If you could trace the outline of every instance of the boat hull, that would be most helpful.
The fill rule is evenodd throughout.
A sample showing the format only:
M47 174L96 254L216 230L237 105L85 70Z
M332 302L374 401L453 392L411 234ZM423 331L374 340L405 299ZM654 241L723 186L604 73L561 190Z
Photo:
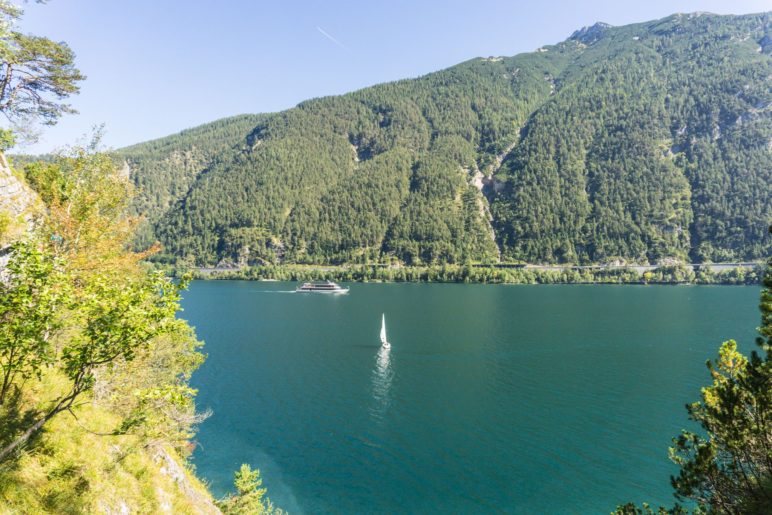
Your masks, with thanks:
M326 281L324 282L306 282L296 288L296 292L307 293L344 294L348 293L349 289L348 287L343 287L331 281Z
M337 295L344 294L348 294L349 290L348 288L337 290L321 290L303 289L297 288L299 289L294 290L299 293L307 293L324 294Z

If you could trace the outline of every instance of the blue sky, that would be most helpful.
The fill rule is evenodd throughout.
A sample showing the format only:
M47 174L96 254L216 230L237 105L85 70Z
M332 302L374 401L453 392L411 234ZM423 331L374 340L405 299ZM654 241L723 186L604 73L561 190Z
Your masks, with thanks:
M26 152L43 152L77 142L96 125L105 124L104 144L115 148L166 135L209 121L235 114L280 111L309 98L343 93L381 82L418 76L477 56L513 55L566 39L575 29L600 21L620 25L664 17L675 12L704 11L739 14L772 10L770 0L653 0L629 2L622 0L555 0L539 2L512 0L366 2L360 1L139 0L51 0L46 4L27 3L20 30L67 42L77 54L77 65L88 78L71 103L81 114L65 116L55 128L44 127L39 143L19 150Z

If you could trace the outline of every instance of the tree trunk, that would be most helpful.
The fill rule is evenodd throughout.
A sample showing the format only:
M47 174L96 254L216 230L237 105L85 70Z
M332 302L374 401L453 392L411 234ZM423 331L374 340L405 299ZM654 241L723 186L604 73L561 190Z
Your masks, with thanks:
M0 405L1 407L4 403L6 394L8 388L9 380L9 375L5 373L3 380L2 386L0 389Z
M41 429L46 422L59 413L70 408L77 397L81 392L76 391L69 394L69 395L58 402L56 406L43 417L36 422L21 435L0 451L0 464L4 461L18 448L29 440L37 431Z
M25 443L52 417L60 411L52 411L38 421L15 440L1 451L0 452L0 462L5 461L11 453L12 453L20 446Z
M13 346L11 349L10 354L7 360L7 369L4 371L2 388L0 391L0 405L4 404L6 394L11 383L11 379L14 373L14 357L16 346ZM4 155L0 151L0 165L2 165L5 161Z

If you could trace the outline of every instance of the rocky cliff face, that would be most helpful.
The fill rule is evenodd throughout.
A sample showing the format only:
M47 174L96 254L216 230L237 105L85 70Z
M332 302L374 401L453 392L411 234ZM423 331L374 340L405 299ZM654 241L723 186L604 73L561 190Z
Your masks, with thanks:
M9 244L33 229L36 214L41 208L41 203L36 193L29 188L24 181L15 175L2 152L0 152L0 280L3 279L3 271L9 259Z
M0 152L0 250L12 241L31 229L33 225L35 216L41 206L37 196L11 169L4 155Z

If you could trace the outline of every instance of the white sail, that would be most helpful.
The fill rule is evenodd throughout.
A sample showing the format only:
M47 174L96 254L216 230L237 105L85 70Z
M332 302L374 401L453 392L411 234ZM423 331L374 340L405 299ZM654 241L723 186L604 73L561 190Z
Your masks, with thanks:
M387 344L386 328L385 321L385 314L383 314L382 317L382 326L380 332L380 339L382 344Z

